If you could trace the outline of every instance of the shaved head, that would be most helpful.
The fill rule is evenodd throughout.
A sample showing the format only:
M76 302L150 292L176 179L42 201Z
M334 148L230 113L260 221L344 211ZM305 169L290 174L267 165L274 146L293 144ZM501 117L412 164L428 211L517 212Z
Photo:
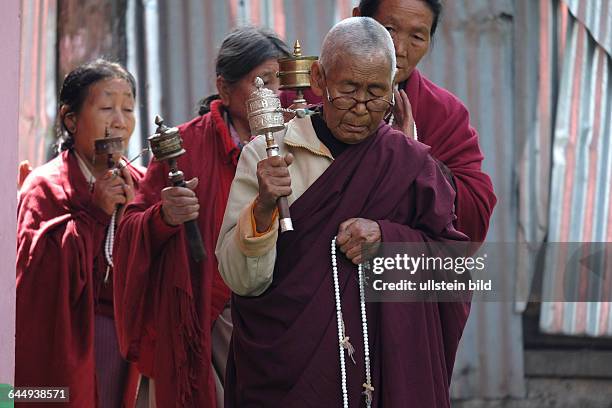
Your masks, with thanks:
M396 69L396 62L395 51L392 38L389 33L382 25L372 18L366 17L351 17L340 22L333 26L324 39L319 60L320 65L326 70L333 69L338 59L344 59L348 57L361 61L368 60L370 61L381 58L388 61L389 73L389 77L393 80Z

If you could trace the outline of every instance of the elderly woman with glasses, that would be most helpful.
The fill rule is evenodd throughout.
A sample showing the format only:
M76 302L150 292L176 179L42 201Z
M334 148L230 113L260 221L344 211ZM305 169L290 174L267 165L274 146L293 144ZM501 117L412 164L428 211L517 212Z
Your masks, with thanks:
M362 303L356 276L363 243L400 242L461 241L468 238L453 228L454 192L426 147L381 121L393 102L393 80L397 66L391 37L382 25L368 17L354 17L336 24L324 39L320 61L312 66L313 91L324 100L319 114L290 121L286 129L274 134L282 156L267 158L263 135L256 138L243 149L232 186L216 250L221 275L233 292L232 303L234 329L226 376L226 407L260 406L271 407L300 406L326 407L351 406L397 407L449 407L449 379L453 368L445 363L453 359L466 317L448 318L456 304L420 303ZM276 201L284 195L289 200L294 231L278 234ZM339 337L343 332L341 353L339 357ZM344 346L350 355L345 358Z
M407 137L414 138L431 147L430 153L444 172L456 193L455 205L457 218L454 222L456 228L467 235L476 246L486 238L490 219L497 200L489 176L482 171L483 154L480 149L478 132L471 125L468 110L456 96L435 84L422 74L417 67L431 47L442 11L442 2L438 0L361 0L353 10L353 16L372 17L387 29L393 40L396 58L395 91L395 107L385 119L389 124L405 133ZM294 97L294 92L285 91L280 95L284 106L290 105ZM307 90L305 97L309 104L320 102L320 97ZM357 66L361 65L362 61L358 61Z

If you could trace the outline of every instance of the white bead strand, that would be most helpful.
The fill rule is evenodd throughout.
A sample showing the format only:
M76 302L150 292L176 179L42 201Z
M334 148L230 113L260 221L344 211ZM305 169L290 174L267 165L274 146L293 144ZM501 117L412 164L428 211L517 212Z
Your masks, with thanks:
M334 286L335 302L336 310L339 345L340 367L342 392L343 396L343 408L349 408L346 376L346 369L344 351L345 349L343 344L344 336L344 327L342 315L338 277L338 270L336 260L336 238L334 237L331 244L332 266Z
M105 243L105 257L107 265L104 281L105 285L107 283L110 275L110 270L114 267L112 258L113 254L114 239L115 231L115 226L117 210L115 210L112 215L110 224L108 228Z
M364 389L363 393L366 397L366 407L370 408L373 396L374 388L371 383L371 372L369 350L368 328L367 323L367 316L365 302L365 298L364 275L361 263L358 267L359 286L360 294L360 304L361 312L364 347L364 360L366 381L363 385Z
M332 266L334 289L339 345L341 384L343 399L343 407L348 408L348 399L346 365L344 351L346 350L355 363L353 355L354 350L346 334L344 321L342 315L341 299L340 294L336 253L336 237L334 237L331 244ZM365 294L363 270L360 264L358 268L360 305L360 309L364 342L365 381L363 385L364 389L363 393L366 398L366 407L371 408L372 399L372 395L374 388L371 383L371 375L368 334L367 325L367 317L365 305Z

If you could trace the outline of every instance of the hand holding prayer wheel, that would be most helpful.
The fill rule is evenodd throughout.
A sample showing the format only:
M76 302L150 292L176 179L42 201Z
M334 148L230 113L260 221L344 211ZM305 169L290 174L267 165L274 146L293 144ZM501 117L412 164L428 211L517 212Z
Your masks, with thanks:
M194 191L198 183L198 178L193 178L185 183L185 187L167 187L163 189L161 193L162 211L162 215L165 222L170 225L176 226L197 219L199 215L199 203Z
M197 185L198 180L194 178L185 183L183 172L178 169L177 158L186 152L182 147L182 141L178 128L170 128L164 125L163 119L157 116L155 122L158 126L157 133L149 138L151 150L156 160L167 162L170 169L168 176L172 186L164 188L161 193L162 203L162 216L165 222L171 225L184 225L191 255L197 263L207 256L206 254L197 222L199 207L199 202L193 190Z
M258 163L257 174L259 189L258 196L253 210L257 231L261 233L266 231L269 227L272 221L275 209L278 204L279 213L290 214L286 197L291 194L291 180L289 174L288 167L293 161L293 157L290 153L284 157L278 156L273 156L263 160ZM286 207L281 206L286 205Z
M119 208L117 215L118 220L121 219L125 205L133 200L134 196L134 184L128 170L125 167L120 170L116 169L110 170L96 181L92 195L92 201L108 215L112 215L118 206Z
M125 205L134 199L134 186L133 181L129 172L125 166L121 164L120 160L124 148L122 136L112 136L109 129L105 128L105 137L94 140L94 154L93 163L103 162L108 171L101 177L96 182L93 188L92 198L94 203L109 215L113 215L118 221L121 217L125 209Z
M268 230L274 216L274 202L278 208L281 233L293 230L287 197L291 192L289 172L287 167L293 160L291 153L284 157L279 156L279 148L274 139L273 132L284 129L283 111L278 96L272 91L263 87L264 84L262 78L256 77L255 84L257 90L252 93L251 97L247 102L247 110L251 132L256 135L264 134L266 139L266 150L268 158L261 161L258 165L257 173L259 185L259 194L253 210L257 229L261 233Z

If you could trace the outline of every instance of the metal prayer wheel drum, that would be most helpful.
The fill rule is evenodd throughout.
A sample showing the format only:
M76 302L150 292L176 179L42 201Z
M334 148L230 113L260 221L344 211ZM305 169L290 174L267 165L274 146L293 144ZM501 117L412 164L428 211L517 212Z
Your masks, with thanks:
M255 82L256 89L246 103L247 107L247 114L252 135L258 135L270 132L275 132L284 129L284 118L281 109L281 105L279 97L271 90L263 87L264 83L260 77L256 77Z
M278 59L279 69L278 75L280 83L279 89L283 90L288 89L293 89L295 90L307 88L311 87L310 77L312 64L319 58L315 56L302 56L300 43L296 40L294 47L293 57Z
M160 116L156 116L155 122L158 127L155 134L149 137L148 140L152 153L157 160L162 161L179 157L187 151L182 146L182 139L180 135L178 127L169 127L163 124L163 120Z
M94 160L101 157L105 157L107 165L109 169L114 167L124 152L124 147L123 138L119 136L111 137L108 127L105 130L105 137L94 140Z
M122 155L124 150L123 145L123 141L122 137L118 136L119 137L107 137L95 140L94 143L95 151L96 155L106 155L104 154L113 155Z

